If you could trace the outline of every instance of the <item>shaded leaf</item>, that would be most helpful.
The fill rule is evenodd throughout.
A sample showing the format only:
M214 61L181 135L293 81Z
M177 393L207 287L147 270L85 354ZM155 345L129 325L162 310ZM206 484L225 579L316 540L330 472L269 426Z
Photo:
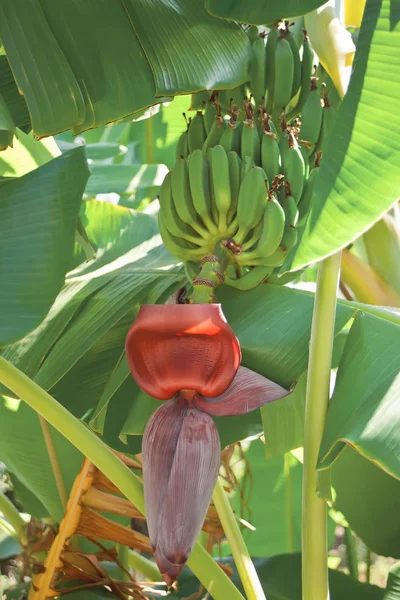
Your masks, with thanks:
M400 179L398 175L398 165L400 153L400 125L397 116L400 110L400 7L389 0L368 0L358 41L353 71L348 91L340 107L333 132L323 159L314 190L311 212L291 268L296 269L327 256L347 245L361 233L365 231L385 213L400 195Z
M385 556L400 558L400 526L398 516L398 508L400 501L400 481L389 475L349 446L345 448L332 465L332 484L336 492L335 507L342 512L352 528L363 540L372 551Z
M22 549L16 538L12 536L6 536L2 537L0 533L0 561L4 561L9 559L21 553Z
M54 476L37 414L24 402L16 400L7 400L0 396L0 454L9 471L15 475L27 489L35 495L47 510L49 515L59 523L64 513L58 493ZM74 446L67 441L65 437L50 427L51 435L55 448L67 494L71 488L75 477L80 469L83 457Z
M28 105L35 134L39 137L73 128L75 133L120 119L162 101L165 94L190 92L212 87L241 84L244 80L250 53L249 41L238 25L214 19L207 13L201 3L173 2L118 2L112 5L105 0L68 3L58 0L5 0L0 7L0 34L18 86L22 91ZM219 64L215 64L215 56L219 56Z
M272 0L254 0L251 4L243 0L206 0L206 9L213 15L222 18L255 25L264 25L284 18L299 16L311 11L324 4L324 0L281 0L278 4Z
M388 576L387 585L384 597L384 600L399 600L400 596L400 563L398 563L392 567L390 571Z
M361 312L357 315L349 333L339 366L334 393L329 408L323 438L321 443L319 468L328 468L348 443L362 454L393 476L400 478L400 442L398 434L398 424L400 419L399 390L400 357L398 352L400 331L400 326L373 315L366 315Z
M7 345L21 338L38 326L49 310L64 282L64 278L72 257L75 233L75 226L84 187L88 177L88 172L83 150L77 149L56 159L34 171L18 179L5 181L2 185L2 198L0 206L0 279L8 284L1 286L0 297L0 312L1 316L0 335L0 346Z
M0 175L6 177L18 177L29 172L59 156L60 152L53 138L47 138L41 141L35 140L32 133L28 134L18 131L18 137L14 138L13 144L13 148L9 148L0 154Z
M90 196L112 192L119 193L129 193L141 188L147 188L153 186L160 186L168 170L164 165L147 165L134 164L130 165L90 165L92 176L89 180L85 192Z

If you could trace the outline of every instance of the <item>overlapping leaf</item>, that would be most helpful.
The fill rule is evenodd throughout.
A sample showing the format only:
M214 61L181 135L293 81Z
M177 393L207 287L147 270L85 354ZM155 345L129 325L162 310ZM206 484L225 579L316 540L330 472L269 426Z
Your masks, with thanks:
M386 0L368 0L358 41L353 71L348 91L342 103L320 170L314 192L311 211L303 236L292 264L292 270L327 256L347 245L380 218L400 196L400 180L398 168L400 156L400 125L398 117L400 107L400 9L397 3Z
M250 3L245 0L206 0L206 9L213 15L222 18L255 25L264 25L284 18L300 16L315 9L324 4L324 0L283 0L278 3L273 0L255 0Z
M162 97L177 93L197 91L207 88L233 87L245 81L250 51L248 39L238 25L213 18L206 11L202 3L190 3L179 0L171 4L165 0L132 2L117 1L111 4L106 0L89 0L66 3L61 0L5 0L0 6L0 34L17 83L27 102L35 134L40 137L73 128L75 133L123 118L161 101Z
M21 338L40 324L54 301L63 284L65 275L70 265L74 246L75 226L84 187L89 176L83 149L76 149L60 157L24 176L14 180L9 179L2 182L2 196L0 206L0 276L2 283L0 294L0 346L5 346Z

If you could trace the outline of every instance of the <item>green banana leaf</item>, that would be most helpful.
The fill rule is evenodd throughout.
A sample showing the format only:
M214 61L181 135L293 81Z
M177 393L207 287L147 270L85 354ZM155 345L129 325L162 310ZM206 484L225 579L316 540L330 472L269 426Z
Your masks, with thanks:
M110 3L106 0L88 0L84 2L66 3L61 0L4 0L0 7L0 35L19 89L23 92L28 107L34 132L39 138L73 128L75 134L128 116L160 102L168 96L199 91L206 88L231 88L245 82L251 49L247 37L237 24L224 22L209 15L201 2L188 2L177 0L173 3L160 0L151 3L141 0Z
M387 582L387 586L385 591L384 600L400 600L400 564L398 563L393 566L389 573Z
M18 555L22 552L22 548L15 537L8 535L3 535L3 532L0 532L0 562L7 560Z
M26 134L19 130L18 135L13 141L13 147L1 152L0 159L0 176L5 177L19 177L26 174L40 166L44 165L61 154L52 136L41 141L35 140L32 133Z
M72 258L75 234L75 226L83 191L89 174L83 149L76 149L19 178L5 180L1 183L2 191L2 201L0 205L0 278L2 282L0 293L0 347L10 344L21 338L38 326L45 317L61 288Z
M19 92L11 70L6 56L0 56L0 94L6 105L12 119L13 131L17 127L26 133L31 129L29 112L24 98Z
M119 193L131 193L135 191L139 188L148 188L154 186L160 186L168 170L166 166L157 164L152 165L134 164L128 165L91 165L90 168L92 175L87 184L85 191L86 195L93 196L100 193L108 193L112 192Z
M389 475L350 446L347 446L332 465L332 484L336 493L334 506L343 513L350 526L362 539L372 551L378 554L395 558L400 558L400 526L398 516L398 508L400 501L400 480Z
M58 492L48 452L45 443L38 415L24 402L0 397L0 455L7 468L42 504L49 515L58 522L62 519L64 511ZM67 495L81 466L83 457L62 435L49 426L57 459ZM29 505L25 508L29 511Z
M362 239L368 261L377 273L383 277L386 281L396 292L400 294L400 272L399 268L400 260L400 217L398 208L396 207L392 214L387 214L362 236Z
M398 117L400 110L400 6L389 0L367 0L354 63L354 67L348 91L340 107L333 132L323 159L314 191L311 212L304 229L303 235L291 265L292 271L330 255L345 246L372 226L396 201L400 194L400 180L398 168L400 156L400 125Z
M366 315L361 312L357 314L349 333L339 366L334 393L329 408L319 456L319 468L324 469L329 467L348 443L364 456L395 477L400 478L400 441L398 433L398 424L400 420L399 389L400 356L398 351L400 335L400 326L373 315Z
M250 3L243 0L206 0L205 4L208 11L213 15L221 18L245 23L255 25L263 25L280 20L284 18L300 16L305 14L315 9L324 4L324 0L283 0L279 2L272 0L254 0Z

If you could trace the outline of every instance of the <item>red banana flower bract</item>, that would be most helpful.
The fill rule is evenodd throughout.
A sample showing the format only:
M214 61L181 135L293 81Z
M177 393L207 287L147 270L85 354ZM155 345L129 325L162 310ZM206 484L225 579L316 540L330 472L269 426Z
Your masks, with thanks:
M130 368L138 385L150 395L159 399L172 399L161 406L151 417L144 433L142 446L144 487L148 528L157 563L167 585L171 585L184 567L203 523L218 475L220 460L220 445L217 427L210 416L228 416L244 414L287 395L287 389L240 365L241 354L239 342L226 321L220 306L215 304L193 305L170 305L142 306L127 338L126 351Z
M129 365L137 384L152 397L162 400L171 399L180 389L189 389L198 391L208 397L218 396L224 392L231 382L240 364L241 354L239 342L227 322L219 304L192 304L178 305L145 305L140 308L138 315L128 334L126 342L126 352Z

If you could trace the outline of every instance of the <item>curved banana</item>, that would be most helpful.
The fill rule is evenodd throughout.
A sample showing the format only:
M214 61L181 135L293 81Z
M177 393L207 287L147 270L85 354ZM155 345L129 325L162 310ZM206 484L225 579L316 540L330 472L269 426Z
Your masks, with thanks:
M246 291L254 288L263 283L265 279L271 275L273 271L273 267L268 267L260 266L254 268L250 270L238 279L234 279L227 277L224 282L224 284L239 290Z
M290 22L286 21L286 38L289 43L293 56L293 77L291 93L291 100L296 95L300 87L301 81L301 64L299 50L296 40L293 34L289 28L289 23Z
M318 56L321 63L333 81L341 97L343 97L347 89L349 83L352 63L355 51L355 46L351 36L350 32L346 30L336 15L335 8L331 3L327 3L316 10L305 15L305 25L313 47Z
M274 253L267 257L248 258L247 253L239 254L236 258L237 263L242 266L258 266L277 267L282 265L286 257L288 252L286 248L281 245L274 251Z
M245 32L251 44L252 43L259 37L258 27L256 26L250 26Z
M165 226L171 234L179 239L182 238L200 246L204 239L197 236L195 231L180 218L177 212L173 201L171 181L171 172L169 172L164 179L160 189L159 201L160 205L160 212Z
M285 223L285 214L283 209L273 193L270 193L267 204L265 208L262 221L263 225L259 240L255 248L250 252L246 253L246 260L248 261L266 258L274 254L280 245L284 233Z
M236 152L232 151L228 153L229 172L231 191L231 205L228 211L227 216L227 222L229 226L236 215L238 202L240 186L241 176L242 162L239 156Z
M288 184L286 191L282 200L282 205L285 217L285 229L290 226L296 226L298 220L299 212L295 198L291 195L290 191L290 187Z
M315 181L317 177L319 170L319 164L318 159L314 167L311 171L306 183L303 193L298 206L299 210L299 215L297 225L298 227L302 227L305 223L307 219L311 205L311 201L313 190L315 185Z
M310 90L310 79L312 76L314 68L314 52L310 44L306 31L304 29L304 38L302 46L301 76L300 91L296 105L287 116L288 120L292 119L300 113L308 97Z
M206 132L204 124L204 119L202 111L197 111L196 115L191 120L188 132L188 141L189 153L190 153L197 149L201 149L205 141L206 137Z
M298 231L296 227L290 224L289 227L285 229L282 239L281 243L281 247L288 253L296 244L298 239Z
M301 125L299 135L299 139L310 142L314 146L318 140L321 130L323 108L322 108L320 91L318 89L316 76L310 79L310 92L302 110Z
M291 192L297 203L300 199L304 185L305 171L305 165L304 160L295 136L292 131L284 131L281 136L280 145L282 164L282 171L286 179L290 184Z
M207 90L205 91L199 92L191 95L191 101L189 110L195 110L199 111L199 110L203 109L204 105L208 100L209 96L209 92Z
M286 107L290 103L292 93L294 72L294 56L289 42L287 39L285 31L282 29L278 38L275 51L274 93L274 105L273 116L279 115Z
M258 130L253 120L247 120L247 119L243 122L243 126L241 138L241 156L243 160L247 156L252 158L256 165L260 164L261 151L260 148L260 139L259 135Z
M257 225L251 230L244 240L242 247L242 251L248 251L253 249L257 244L260 238L263 228L263 219L261 219Z
M271 113L274 106L274 96L275 74L275 55L277 42L280 32L277 25L271 26L271 28L267 36L266 51L266 71L265 78L267 93L266 106L268 113Z
M264 130L262 137L261 150L261 164L270 182L272 182L279 173L281 168L281 156L276 134L271 131Z
M227 152L234 151L240 154L241 137L240 132L240 128L237 123L237 122L231 119L228 124L221 136L219 143L225 150Z
M326 86L327 85L323 84L323 100L322 121L320 135L317 144L317 148L321 153L325 152L327 144L331 134L336 117L336 111L330 103L326 90Z
M210 131L203 145L202 150L204 154L207 154L208 149L213 147L219 144L220 139L225 129L226 124L223 118L219 114L215 119Z
M265 77L266 67L266 54L264 36L258 36L252 44L252 52L253 50L252 59L250 65L250 74L249 83L255 105L257 107L262 104L266 89Z
M197 213L194 207L190 189L189 175L186 160L183 158L178 158L176 161L171 174L172 193L174 204L177 212L180 218L194 229L205 239L209 238L210 234L197 222Z
M180 136L177 143L176 150L176 157L177 159L181 157L187 158L188 154L189 154L188 139L188 132L186 129Z
M263 215L265 207L268 201L268 190L266 186L265 174L262 168L258 167L252 167L247 173L242 181L239 192L237 215L237 220L239 229L234 238L235 242L240 245L244 240L249 231L255 227L261 219Z
M159 212L158 219L158 224L160 233L163 243L169 252L170 252L183 262L192 261L199 261L205 252L200 248L190 248L184 241L174 236L169 232L164 223L161 212Z
M217 111L216 107L214 103L215 96L212 94L208 100L205 105L204 114L204 125L207 137L208 136L217 116Z
M251 168L256 166L256 165L253 159L249 156L245 156L242 160L241 169L241 181L243 181L248 172Z
M192 153L189 158L188 166L190 189L194 207L197 213L201 218L208 230L212 235L216 234L218 230L212 219L211 206L210 186L209 181L209 169L207 161L200 149L196 149Z
M221 233L227 232L227 213L231 206L231 197L230 178L228 158L225 149L220 145L218 145L209 150L210 179L210 183L213 190L213 197L218 215L218 228Z

